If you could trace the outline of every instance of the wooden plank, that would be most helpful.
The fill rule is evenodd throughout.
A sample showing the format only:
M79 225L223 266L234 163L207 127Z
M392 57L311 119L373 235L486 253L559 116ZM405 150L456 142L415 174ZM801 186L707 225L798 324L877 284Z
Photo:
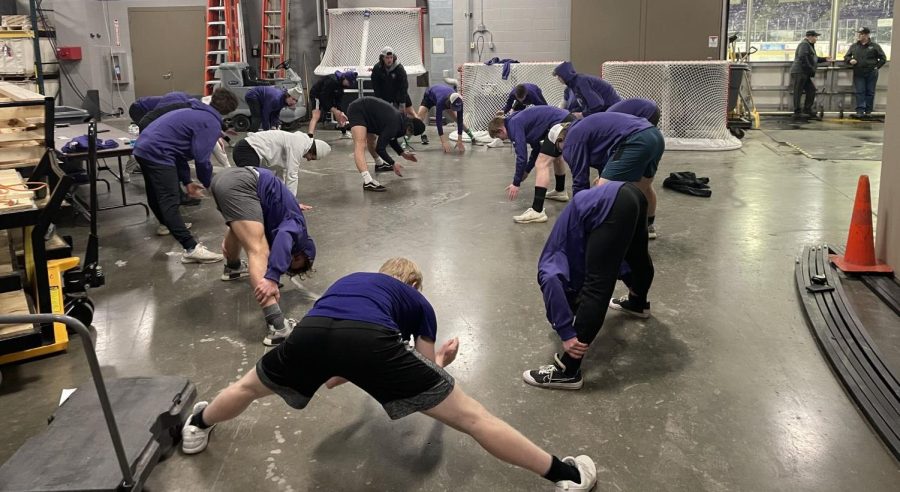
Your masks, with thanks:
M31 125L44 124L44 110L43 106L24 106L22 107L12 107L0 108L0 125L7 128L22 127L27 127Z
M0 164L0 169L17 169L28 168L36 166L40 161L40 159L30 159L12 163Z
M35 160L40 160L45 151L43 145L31 143L31 144L12 146L12 145L4 147L2 152L0 152L0 164L4 164L17 163L22 161Z
M23 88L8 82L0 82L0 96L5 97L17 102L28 101L36 101L34 100L42 101L45 97L40 94Z
M24 291L17 291L0 293L0 314L31 314L28 305ZM34 325L30 324L20 324L18 325L0 325L0 337L2 337L34 331Z
M11 131L4 131L0 130L0 147L16 143L27 142L32 141L43 142L45 136L43 131L33 130L23 130L15 129Z

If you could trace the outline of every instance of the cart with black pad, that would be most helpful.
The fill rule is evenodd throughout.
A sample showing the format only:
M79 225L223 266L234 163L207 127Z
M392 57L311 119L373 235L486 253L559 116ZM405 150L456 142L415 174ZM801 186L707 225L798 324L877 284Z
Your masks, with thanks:
M181 427L191 411L197 392L194 384L184 377L169 376L121 378L104 381L90 332L83 323L72 317L54 314L0 315L0 325L27 323L62 323L80 335L94 384L83 384L51 415L47 429L28 440L0 469L0 489L7 492L80 490L103 491L141 490L148 476L157 463L172 453L180 439Z

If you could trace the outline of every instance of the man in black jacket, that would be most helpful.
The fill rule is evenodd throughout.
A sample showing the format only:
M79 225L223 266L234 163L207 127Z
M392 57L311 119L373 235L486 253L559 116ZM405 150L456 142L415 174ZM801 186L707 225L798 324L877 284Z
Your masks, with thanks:
M813 30L806 31L805 39L798 44L795 54L795 58L790 69L792 84L795 119L808 118L816 118L814 107L816 88L813 82L818 64L826 62L827 58L816 56L815 44L820 33ZM805 92L805 100L803 106L803 111L801 114L801 97Z
M397 55L390 46L384 46L378 61L372 69L371 79L375 97L385 100L399 109L409 118L418 118L412 106L412 102L408 92L408 78L404 67L399 61ZM427 138L423 133L422 138L423 144L427 144Z
M887 62L885 53L881 47L870 39L870 30L867 26L857 30L858 41L850 46L844 58L845 62L853 67L853 79L856 96L856 117L870 116L873 108L875 93L879 70Z

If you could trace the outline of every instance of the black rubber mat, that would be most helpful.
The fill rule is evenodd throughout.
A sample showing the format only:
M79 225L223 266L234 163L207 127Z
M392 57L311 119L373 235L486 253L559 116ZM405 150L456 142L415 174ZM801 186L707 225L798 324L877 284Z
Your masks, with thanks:
M797 262L795 273L798 290L808 321L822 351L849 394L894 455L900 460L900 381L889 369L858 317L847 302L840 278L828 258L829 250L827 246L804 248Z

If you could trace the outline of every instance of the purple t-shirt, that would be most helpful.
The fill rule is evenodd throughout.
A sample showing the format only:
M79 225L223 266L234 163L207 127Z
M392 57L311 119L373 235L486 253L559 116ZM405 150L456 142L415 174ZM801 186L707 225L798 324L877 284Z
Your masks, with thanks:
M404 339L420 337L436 341L436 318L433 308L424 296L414 288L388 275L380 273L361 272L348 275L336 281L316 302L307 315L365 322L375 324L398 331Z

